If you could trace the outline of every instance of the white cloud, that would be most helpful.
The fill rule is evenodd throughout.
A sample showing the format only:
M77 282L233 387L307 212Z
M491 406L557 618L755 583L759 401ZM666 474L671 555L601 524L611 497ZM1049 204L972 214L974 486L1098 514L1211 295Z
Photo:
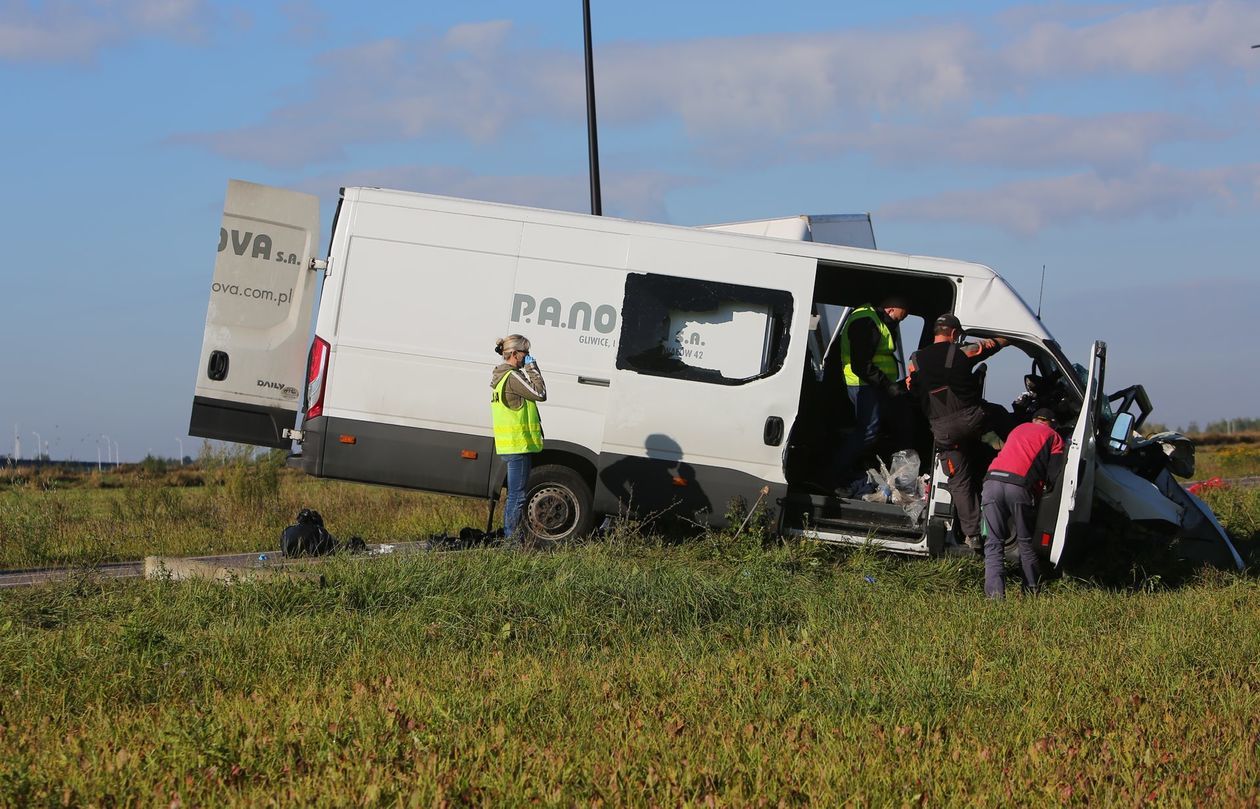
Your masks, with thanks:
M91 59L103 48L141 37L159 35L186 39L199 37L207 10L205 0L92 0L88 2L69 2L55 0L35 5L16 0L7 0L0 5L0 60L19 62L55 62Z
M441 166L399 166L377 169L330 173L306 179L298 187L302 190L326 197L340 187L362 186L379 187L577 212L590 212L589 183L587 175L519 175L507 176L479 175L464 169ZM670 221L664 200L671 190L697 184L695 179L656 172L637 172L633 174L612 173L601 176L601 191L606 215L658 222Z
M1006 50L1006 58L1016 70L1037 75L1094 73L1104 71L1116 71L1144 75L1176 75L1185 71L1209 67L1241 67L1254 64L1254 54L1248 50L1260 30L1260 4L1252 0L1210 0L1206 2L1163 4L1141 9L1127 9L1098 19L1094 10L1086 8L1087 22L1075 24L1055 20L1035 23Z
M879 217L986 224L1022 233L1033 233L1047 227L1069 224L1088 219L1110 220L1145 215L1168 216L1206 203L1224 206L1255 203L1248 192L1260 179L1260 163L1222 168L1187 170L1154 165L1123 176L1104 177L1091 173L1014 182L989 188L956 191L890 204L879 210Z
M711 134L730 131L792 132L822 122L907 109L937 109L969 101L984 80L978 55L983 51L973 32L950 25L892 31L836 32L802 35L749 36L647 46L624 45L607 48L598 60L597 81L615 120L637 121L660 115L677 116L691 132Z
M943 118L930 123L897 125L880 123L853 132L815 133L801 137L800 144L812 153L848 150L868 152L884 163L919 165L937 163L956 163L1020 169L1087 166L1106 173L1147 163L1152 148L1163 143L1219 139L1226 135L1200 122L1163 113L1117 113L1091 117L1073 117L1050 114L963 119Z
M678 119L696 137L729 139L755 132L761 140L837 119L858 118L903 107L934 108L967 102L979 71L971 61L979 46L967 31L954 26L914 31L742 37L649 45L612 45L596 55L600 121L606 124L638 125ZM389 38L322 56L312 98L276 108L260 123L239 130L183 135L177 140L203 145L223 155L278 165L301 165L342 157L344 146L357 142L389 142L420 137L456 135L483 142L502 136L510 127L582 119L585 95L580 53L516 46L507 22L456 27L440 37ZM293 122L318 119L322 126L297 133Z
M1005 15L990 29L927 21L891 28L605 45L595 53L600 125L613 128L679 126L693 157L712 166L817 160L831 152L872 155L876 161L910 170L940 165L1027 171L1067 170L1070 176L1026 178L990 188L960 191L888 205L883 215L982 222L1026 233L1088 217L1160 216L1201 204L1253 204L1260 187L1254 167L1182 170L1150 164L1154 154L1165 160L1180 144L1224 141L1255 125L1208 102L1175 99L1180 111L1140 109L1146 94L1101 100L1082 88L1083 108L1106 109L1102 113L977 115L984 108L1038 109L1026 94L1044 80L1063 92L1064 83L1098 76L1166 82L1165 75L1231 70L1236 83L1246 76L1232 66L1256 52L1234 41L1260 30L1260 3L1213 0L1195 4L1026 6ZM352 145L455 140L491 147L507 138L536 143L543 132L560 124L580 131L585 96L580 52L536 46L503 20L455 26L444 32L386 38L318 55L308 96L280 105L253 125L230 130L179 135L171 141L206 148L227 157L282 167L328 166L347 158ZM584 182L572 177L499 179L446 175L437 178L448 193L584 210ZM623 187L631 207L661 219L665 186L650 179L640 188Z
M767 152L777 144L826 139L828 132L888 135L890 145L872 141L868 147L893 155L899 141L907 148L927 140L892 128L968 117L979 105L1027 92L1029 82L1093 72L1118 77L1235 66L1254 53L1238 38L1260 32L1260 2L1215 0L1206 3L1160 5L1143 9L1070 6L1024 6L1018 31L985 32L953 23L921 22L894 28L744 36L652 43L611 43L595 53L600 122L614 127L679 122L702 155L743 142L742 153ZM505 20L455 26L445 33L383 39L319 56L309 98L280 105L255 125L229 131L191 134L180 138L228 156L278 165L302 165L341 158L348 144L456 136L484 143L531 126L560 121L580 122L585 97L580 52L534 47ZM1026 162L1012 143L1029 143L1048 151L1048 163L1077 161L1094 165L1117 163L1187 129L1166 115L1136 113L1101 116L1075 134L1058 125L1054 140L1031 131L1036 119L992 118L966 125L975 144L985 144L1000 166ZM953 148L964 161L981 154L980 147L961 144ZM296 121L322 120L318 128L297 128Z

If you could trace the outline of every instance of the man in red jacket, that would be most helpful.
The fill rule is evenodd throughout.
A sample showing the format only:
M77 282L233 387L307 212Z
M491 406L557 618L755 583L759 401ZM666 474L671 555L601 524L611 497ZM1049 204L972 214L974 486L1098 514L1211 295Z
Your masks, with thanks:
M1064 457L1064 442L1054 428L1055 413L1047 408L1041 408L1035 413L1032 421L1018 426L1010 432L1002 449L991 464L982 489L981 503L988 534L984 544L985 595L1000 600L1005 594L1003 562L1006 542L1013 527L1027 591L1036 592L1039 579L1038 563L1033 544L1033 528L1036 499L1044 491L1052 488L1061 470Z

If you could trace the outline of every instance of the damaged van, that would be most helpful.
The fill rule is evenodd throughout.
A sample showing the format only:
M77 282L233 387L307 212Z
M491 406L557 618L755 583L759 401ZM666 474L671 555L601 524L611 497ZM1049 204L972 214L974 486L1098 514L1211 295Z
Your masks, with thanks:
M526 525L541 539L562 540L585 534L609 515L674 516L702 525L723 526L733 502L761 503L782 534L920 555L942 554L958 543L948 482L935 462L926 422L921 423L913 448L930 480L916 506L834 496L817 485L853 417L839 370L838 334L850 309L897 293L920 325L952 312L972 335L1007 338L1028 364L1022 408L1053 407L1069 447L1061 483L1039 503L1036 542L1056 565L1073 545L1090 541L1089 525L1134 521L1197 560L1238 567L1243 562L1210 510L1172 477L1192 471L1194 447L1177 434L1142 438L1137 431L1152 408L1141 387L1105 393L1106 347L1100 342L1075 364L1013 289L994 271L978 264L876 250L869 217L804 217L689 228L371 188L342 188L326 254L319 253L319 200L309 195L232 180L228 188L189 428L193 436L297 450L290 462L314 476L486 498L494 508L505 474L494 453L488 402L494 340L508 333L526 334L548 381L544 450L535 460L526 500Z

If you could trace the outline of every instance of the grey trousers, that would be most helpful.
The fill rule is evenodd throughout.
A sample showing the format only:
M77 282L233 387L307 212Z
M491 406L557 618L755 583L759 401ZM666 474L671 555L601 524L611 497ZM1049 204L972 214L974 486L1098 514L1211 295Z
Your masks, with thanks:
M1005 544L1013 532L1018 549L1026 589L1035 592L1040 578L1037 556L1033 546L1033 530L1035 502L1031 493L1023 486L995 480L986 480L983 485L981 497L983 516L988 530L984 548L984 588L986 596L993 598L1003 598L1005 594L1004 566Z

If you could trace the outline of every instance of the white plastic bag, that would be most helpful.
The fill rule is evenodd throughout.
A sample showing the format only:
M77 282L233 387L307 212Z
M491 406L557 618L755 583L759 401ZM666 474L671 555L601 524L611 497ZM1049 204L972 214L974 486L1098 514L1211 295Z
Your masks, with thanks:
M917 521L926 508L926 494L929 477L919 475L920 459L914 449L896 451L892 457L891 469L879 458L879 469L868 469L867 474L877 490L862 497L869 502L893 503L901 506L911 520Z
M916 451L912 449L896 451L892 456L891 471L891 482L893 490L911 498L916 498L916 487L920 466L920 460Z

